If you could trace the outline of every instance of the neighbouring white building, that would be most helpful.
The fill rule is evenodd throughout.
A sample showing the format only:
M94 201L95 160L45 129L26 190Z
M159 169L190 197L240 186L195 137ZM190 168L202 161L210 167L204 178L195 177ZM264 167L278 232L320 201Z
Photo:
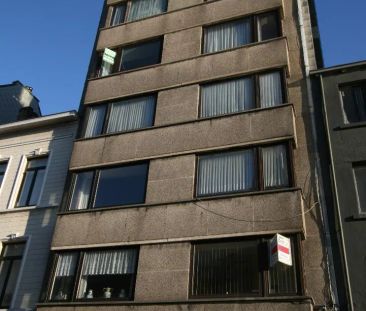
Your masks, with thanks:
M71 111L0 125L0 271L0 309L15 310L33 310L39 299L49 256L50 245L55 223L57 210L61 203L73 143L77 129L77 113Z

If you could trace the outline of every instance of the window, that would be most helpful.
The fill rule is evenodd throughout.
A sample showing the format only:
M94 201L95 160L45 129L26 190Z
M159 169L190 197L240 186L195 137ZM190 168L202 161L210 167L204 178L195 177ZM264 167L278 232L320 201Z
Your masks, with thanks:
M264 108L273 107L284 103L283 79L283 75L280 70L271 72L228 80L202 85L201 90L201 117L210 117L249 110L256 108Z
M357 164L353 166L354 177L355 179L357 197L359 210L362 213L366 213L366 164Z
M0 308L9 308L11 303L12 298L16 286L19 273L21 265L22 258L25 246L25 243L11 243L7 244L4 244L1 257L0 258Z
M48 300L55 301L95 300L132 300L136 274L138 251L135 247L126 249L100 250L93 251L60 253L55 256L56 267L49 291Z
M26 171L24 175L23 182L17 205L18 207L31 206L36 205L39 199L43 185L46 168L47 163L48 159L46 158L35 158L29 160Z
M197 196L207 196L220 194L266 190L290 187L290 182L288 164L288 153L286 144L252 148L237 151L225 152L199 156L198 168Z
M115 26L121 24L125 22L133 21L160 14L166 12L167 8L167 0L131 0L129 1L121 2L116 5L112 6L112 14L110 22L110 26Z
M0 165L0 189L2 184L4 178L7 166L7 162L1 162Z
M79 210L91 208L99 208L123 205L139 204L145 202L145 197L148 167L147 163L129 165L118 167L100 169L95 171L87 171L73 174L73 190L69 200L69 210Z
M87 138L97 136L106 133L124 132L153 126L156 102L156 95L150 95L148 96L138 97L129 99L125 99L120 101L111 103L107 105L99 105L88 108L86 120L87 120L84 129L83 137Z
M96 77L103 77L119 71L126 71L153 65L161 62L162 44L163 42L162 38L152 40L132 45L113 49L105 49L103 53L98 57L97 64Z
M267 40L281 36L278 14L276 11L264 14L251 16L237 20L209 26L204 29L204 36L203 53L211 53L243 46L252 43Z
M249 238L251 239L206 243L198 243L194 245L193 252L191 297L194 298L256 296L285 295L284 296L299 294L300 290L296 257L293 253L297 250L292 246L293 266L287 266L281 263L277 263L273 268L269 268L269 262L268 248L269 238ZM292 245L298 239L291 237Z
M359 83L340 87L340 89L343 101L343 107L344 121L346 124L358 122L362 122L366 121L366 81L364 81Z

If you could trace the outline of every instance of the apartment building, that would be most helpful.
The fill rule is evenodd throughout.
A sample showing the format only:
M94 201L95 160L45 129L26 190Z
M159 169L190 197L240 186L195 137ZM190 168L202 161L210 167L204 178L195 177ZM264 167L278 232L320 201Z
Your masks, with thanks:
M82 122L78 138L74 145L70 166L70 180L64 198L63 210L58 214L51 250L53 254L42 302L38 306L39 310L257 310L323 310L335 304L337 299L330 282L328 256L323 228L323 205L320 199L315 160L318 150L312 139L314 117L308 72L322 65L316 34L316 18L312 2L291 0L134 0L122 1L106 0L81 103ZM278 232L288 244L284 249L279 244L269 250L269 243ZM287 253L287 263L269 261L278 249Z
M333 247L333 261L336 266L336 281L341 304L341 310L366 310L365 290L366 286L364 277L365 273L365 262L366 254L364 243L366 236L365 222L366 218L366 151L365 138L366 132L365 128L366 122L366 62L357 62L359 63L346 64L318 70L312 72L313 82L318 91L314 93L314 98L317 102L319 121L319 128L318 133L322 133L327 144L322 143L324 148L322 169L326 187L329 224Z
M34 310L40 296L49 255L49 249L56 219L56 213L61 201L71 155L72 145L77 129L77 115L75 111L39 117L0 125L0 310Z

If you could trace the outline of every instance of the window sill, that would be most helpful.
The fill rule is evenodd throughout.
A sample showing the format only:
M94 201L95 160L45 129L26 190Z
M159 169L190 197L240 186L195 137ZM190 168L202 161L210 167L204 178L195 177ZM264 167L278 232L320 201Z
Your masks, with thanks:
M58 208L58 206L45 206L47 207L41 206L28 206L26 207L17 207L4 210L0 210L0 214L13 213L21 212L25 212L34 210L49 209Z
M344 124L334 128L334 130L345 130L349 129L358 128L366 127L366 121L361 121L363 122L357 122L348 124Z

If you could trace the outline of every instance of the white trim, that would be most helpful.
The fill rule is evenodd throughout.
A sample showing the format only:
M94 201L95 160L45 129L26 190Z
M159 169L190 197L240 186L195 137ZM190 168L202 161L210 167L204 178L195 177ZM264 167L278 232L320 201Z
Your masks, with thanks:
M22 182L24 170L26 166L27 162L27 157L24 155L22 155L20 160L18 163L18 168L14 173L15 176L12 189L9 198L7 206L7 210L12 210L15 208L16 204L17 197L20 190L20 187Z

